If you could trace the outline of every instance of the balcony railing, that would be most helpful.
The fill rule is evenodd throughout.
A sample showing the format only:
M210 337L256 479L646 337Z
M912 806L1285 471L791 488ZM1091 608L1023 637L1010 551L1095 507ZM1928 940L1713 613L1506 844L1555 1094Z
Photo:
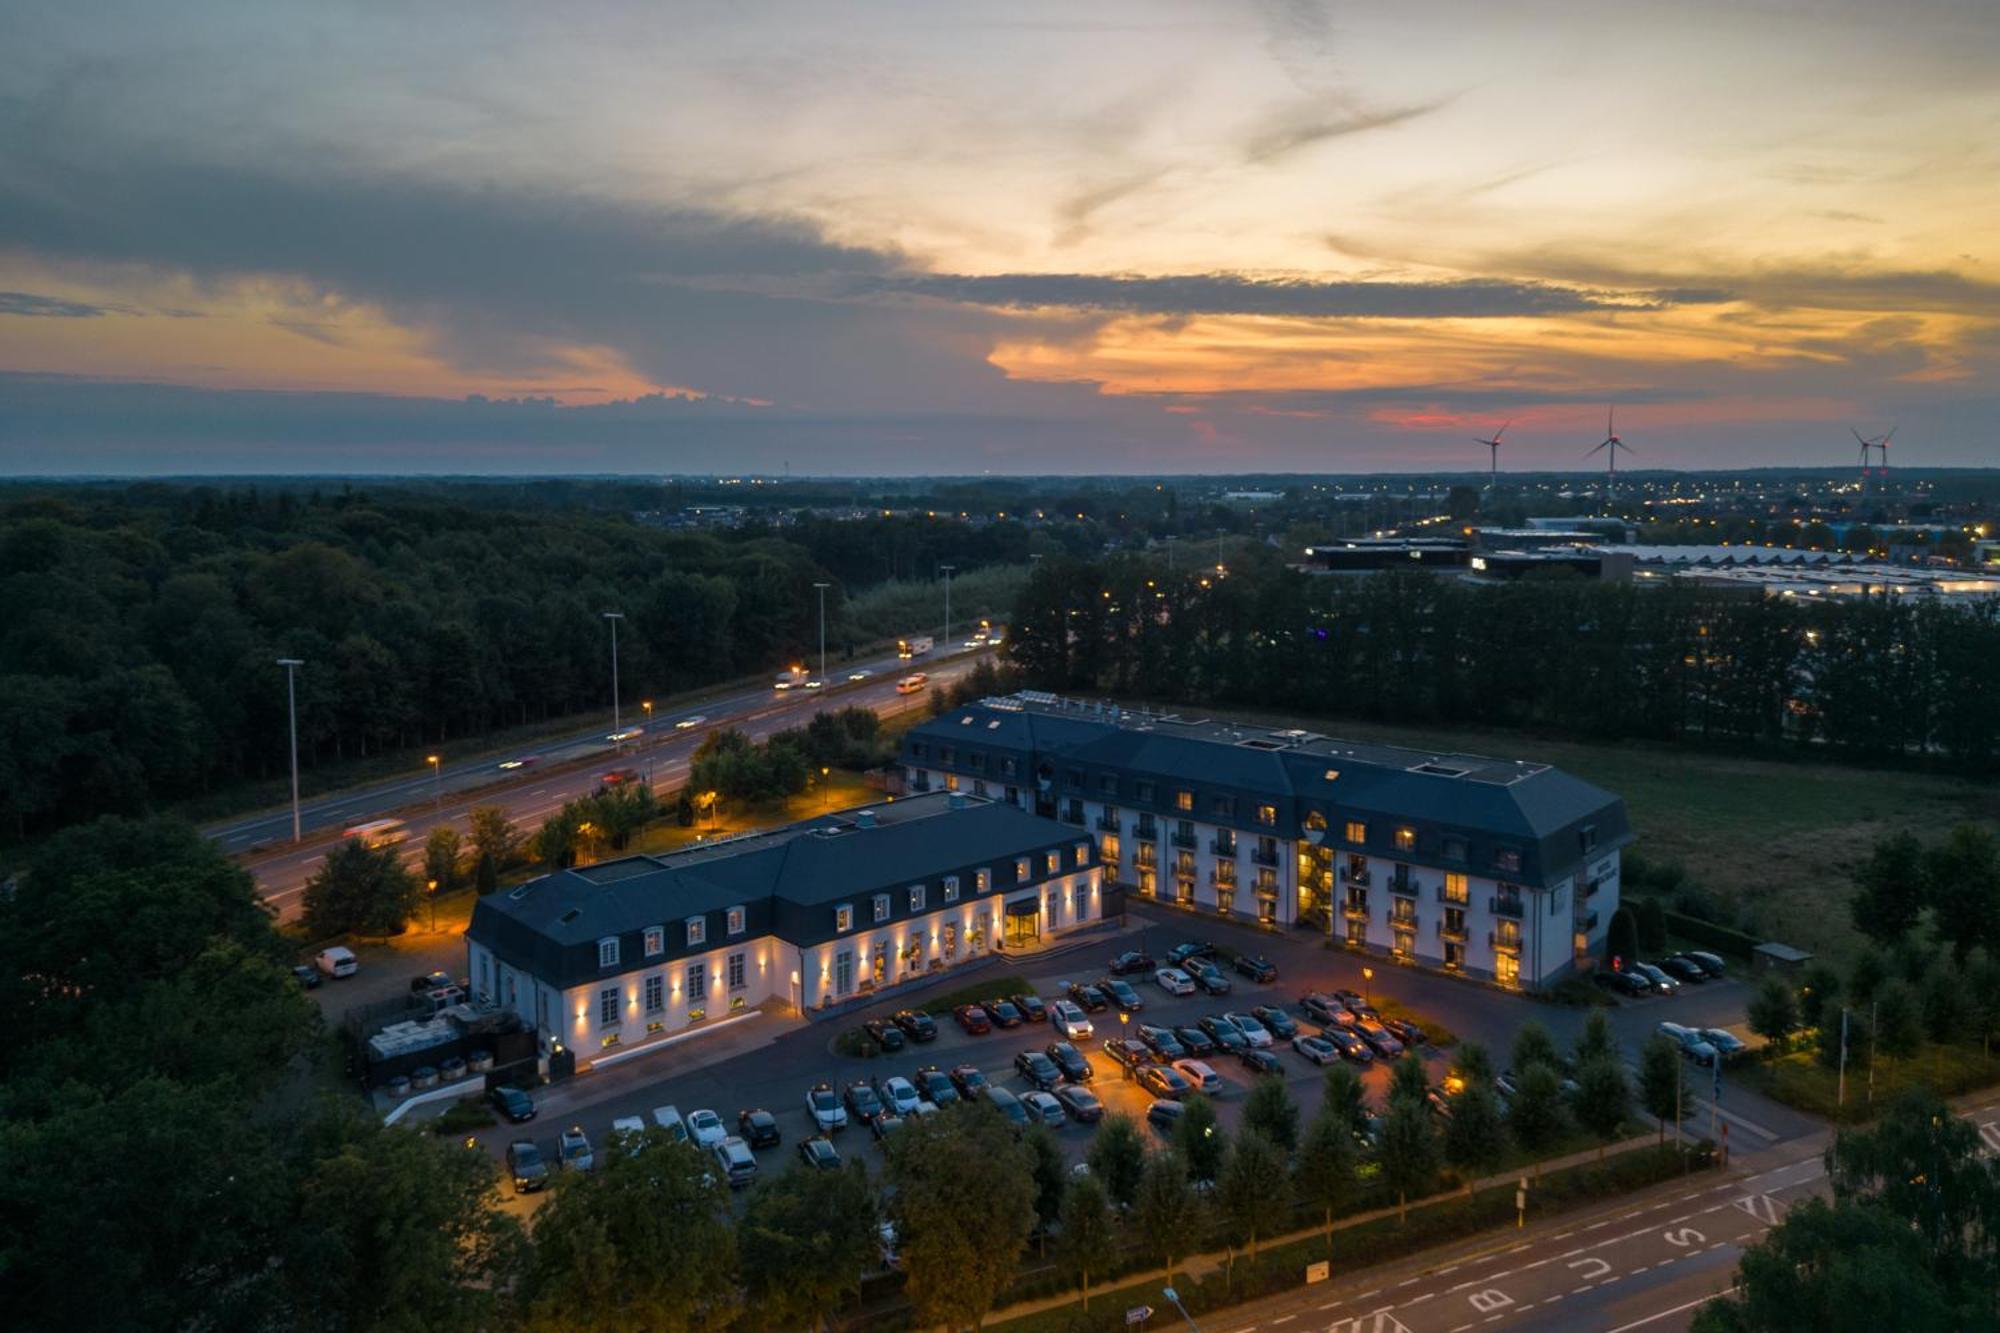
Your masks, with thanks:
M1141 845L1135 851L1135 865L1140 868L1147 869L1157 869L1157 858L1153 848L1147 845Z
M1369 886L1372 882L1372 873L1367 870L1356 870L1349 866L1341 868L1341 879L1346 883L1363 887Z
M1490 910L1494 915L1518 920L1524 916L1524 901L1517 897L1496 897L1490 900Z
M1232 863L1211 868L1210 877L1211 884L1220 889L1234 889L1238 881L1235 867Z
M1278 895L1279 887L1275 879L1267 879L1259 878L1254 885L1254 893L1261 898L1275 899Z
M1095 822L1096 827L1099 831L1117 834L1122 832L1121 820L1116 815L1100 813Z
M1343 913L1346 920L1366 922L1370 919L1369 909L1365 902L1358 903L1350 902L1344 906Z
M1176 831L1170 835L1170 842L1174 847L1189 850L1194 850L1198 848L1199 842L1197 835L1191 832Z
M1454 928L1447 922L1440 920L1437 926L1437 934L1440 939L1463 944L1468 940L1468 931L1462 924Z
M1237 851L1237 845L1235 839L1218 837L1210 841L1209 850L1219 856L1235 857Z
M1417 915L1413 912L1402 912L1392 911L1389 918L1392 928L1403 930L1414 930L1418 924Z
M1439 885L1436 894L1437 901L1442 904L1461 907L1469 905L1469 893L1461 892L1455 895L1444 885Z
M1391 892L1397 894L1413 898L1420 894L1420 883L1414 879L1407 877L1392 877L1388 886Z
M1255 864L1274 868L1279 865L1279 855L1275 848L1265 848L1260 846L1252 850L1251 859Z
M1082 827L1085 823L1085 815L1081 804L1072 804L1064 807L1061 816L1063 822Z
M1141 839L1151 841L1158 839L1158 825L1150 821L1140 821L1135 830L1135 836Z
M1522 946L1521 938L1518 933L1510 935L1504 935L1498 932L1489 932L1489 946L1495 950L1518 954Z

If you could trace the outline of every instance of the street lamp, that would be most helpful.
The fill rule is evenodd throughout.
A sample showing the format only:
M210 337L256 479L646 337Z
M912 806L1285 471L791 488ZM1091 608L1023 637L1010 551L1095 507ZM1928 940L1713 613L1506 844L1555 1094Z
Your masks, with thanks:
M830 809L830 790L827 784L830 769L826 766L822 766L820 773L822 781L823 803L823 809Z
M431 933L435 933L436 928L435 905L435 899L438 887L438 881L430 878L427 882L427 893L429 901L430 927Z
M612 689L614 708L614 733L622 730L619 698L618 665L618 622L624 618L623 613L607 612L601 615L610 622L611 629Z
M296 724L295 683L295 669L305 664L302 659L276 659L277 663L286 669L290 748L293 836L295 844L302 840L301 827Z
M819 678L823 683L827 680L826 661L825 612L825 593L830 584L826 582L815 582L813 586L819 591L819 651L820 667Z
M647 751L646 768L646 782L649 789L652 787L653 769L652 749L654 742L651 726L651 722L654 706L652 700L642 700L642 706L646 720L646 733L639 744Z
M441 810L441 757L436 754L427 755L427 761L433 770L434 782L434 810Z
M1372 967L1363 966L1362 973L1364 981L1364 1003L1372 1005L1371 984L1374 973Z
M944 637L946 641L946 647L944 651L949 652L949 642L951 638L951 604L950 597L951 575L955 569L955 565L949 564L944 564L940 568L944 576L944 604L945 616Z

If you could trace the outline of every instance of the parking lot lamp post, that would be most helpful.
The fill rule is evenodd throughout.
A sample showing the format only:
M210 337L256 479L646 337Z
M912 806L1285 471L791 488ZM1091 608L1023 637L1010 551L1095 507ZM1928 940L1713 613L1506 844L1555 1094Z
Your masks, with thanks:
M1130 1018L1129 1012L1121 1010L1118 1015L1121 1026L1121 1040L1125 1040L1125 1035L1128 1030ZM1126 1081L1133 1081L1136 1077L1133 1065L1128 1061L1121 1062Z
M435 879L429 879L427 883L427 896L429 901L430 929L431 933L436 933L435 900L439 882Z
M1372 967L1363 966L1362 975L1364 982L1364 1003L1372 1006L1372 984L1373 971Z
M427 755L427 761L433 771L434 783L434 810L441 809L441 757L436 754Z
M623 731L620 711L618 671L618 622L624 618L623 613L605 612L601 616L610 622L611 632L612 688L614 708L614 733Z
M295 690L295 670L304 664L303 659L277 659L277 664L286 668L290 750L293 838L295 844L302 841L299 790Z
M646 734L639 744L647 750L646 773L646 782L649 789L652 785L653 763L651 751L654 743L651 728L651 722L654 706L652 700L642 700L642 706L646 720Z
M828 766L822 766L820 773L823 797L823 809L830 809L830 788L828 784L829 770Z

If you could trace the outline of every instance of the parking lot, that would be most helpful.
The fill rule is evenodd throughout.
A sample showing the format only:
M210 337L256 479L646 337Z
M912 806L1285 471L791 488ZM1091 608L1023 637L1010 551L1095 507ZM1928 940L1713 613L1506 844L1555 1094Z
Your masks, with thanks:
M1521 1023L1539 1020L1565 1045L1581 1028L1586 1011L1329 949L1300 934L1272 934L1148 906L1131 912L1126 931L1060 957L989 963L960 982L989 977L994 994L1019 982L1050 1002L1063 996L1065 983L1099 981L1114 954L1141 948L1163 964L1176 943L1200 939L1268 957L1280 969L1276 981L1260 984L1226 969L1232 988L1227 996L1170 996L1147 975L1128 978L1144 1005L1122 1025L1114 1008L1091 1013L1094 1035L1075 1044L1090 1058L1092 1086L1108 1109L1142 1118L1152 1100L1101 1047L1104 1037L1133 1036L1139 1023L1194 1026L1203 1018L1272 1004L1291 1012L1303 1034L1321 1030L1296 1003L1305 991L1363 990L1487 1046L1501 1065ZM684 1116L702 1107L716 1111L734 1133L738 1111L759 1107L775 1114L783 1142L757 1154L761 1171L779 1170L795 1159L796 1143L816 1132L805 1102L808 1089L824 1079L837 1093L852 1081L914 1076L920 1067L974 1065L990 1083L1020 1095L1032 1087L1013 1067L1018 1052L1043 1049L1058 1037L1045 1021L971 1036L948 1014L937 1016L937 1039L871 1058L841 1055L832 1048L840 1034L924 998L889 1000L850 1018L795 1028L746 1053L652 1081L630 1068L619 1071L621 1090L573 1110L549 1110L527 1127L496 1126L478 1136L496 1155L515 1137L532 1137L551 1155L558 1131L576 1124L601 1145L613 1120L671 1104ZM1632 1053L1663 1019L1699 1026L1740 1026L1749 985L1734 976L1670 996L1623 1002L1611 1011L1614 1030ZM1222 1125L1234 1129L1255 1075L1231 1055L1207 1058L1223 1084L1213 1096ZM1323 1072L1280 1040L1272 1047L1304 1119L1318 1110ZM840 1153L879 1163L881 1149L858 1123L834 1135ZM1786 1109L1759 1101L1743 1110L1746 1093L1731 1098L1740 1113L1783 1133L1792 1129ZM1086 1154L1096 1128L1070 1121L1052 1129L1073 1160ZM1379 1104L1387 1081L1387 1061L1357 1067L1372 1103ZM1450 1052L1428 1047L1419 1050L1436 1082L1450 1065ZM551 1100L560 1103L587 1091L585 1079ZM1360 975L1364 963L1375 972L1371 983Z

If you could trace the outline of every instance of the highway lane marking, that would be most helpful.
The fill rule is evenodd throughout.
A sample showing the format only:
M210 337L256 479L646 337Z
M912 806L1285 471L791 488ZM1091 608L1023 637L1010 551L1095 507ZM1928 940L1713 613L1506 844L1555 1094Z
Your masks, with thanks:
M1608 1333L1626 1333L1657 1321L1698 1307L1718 1298L1735 1293L1738 1289L1737 1285L1733 1285L1711 1294L1653 1314L1608 1331Z
M1297 1317L1294 1313L1273 1318L1270 1322L1274 1325L1286 1323Z

